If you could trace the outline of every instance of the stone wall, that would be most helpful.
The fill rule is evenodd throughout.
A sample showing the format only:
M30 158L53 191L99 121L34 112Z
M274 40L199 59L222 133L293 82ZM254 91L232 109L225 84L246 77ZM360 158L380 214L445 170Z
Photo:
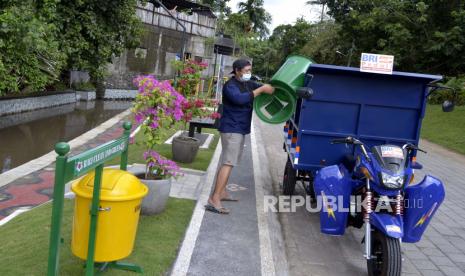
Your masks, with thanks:
M28 111L62 105L76 102L76 95L74 91L72 92L65 92L57 94L38 97L21 98L0 100L0 116Z
M137 90L129 89L108 89L108 87L105 91L105 94L104 99L115 100L131 99L135 99L136 96L138 92Z
M71 112L75 109L75 105L71 104L66 104L61 106L57 106L50 108L37 110L24 112L20 113L5 115L0 117L0 129L21 124L36 120L42 119L54 116ZM2 103L0 100L0 106Z

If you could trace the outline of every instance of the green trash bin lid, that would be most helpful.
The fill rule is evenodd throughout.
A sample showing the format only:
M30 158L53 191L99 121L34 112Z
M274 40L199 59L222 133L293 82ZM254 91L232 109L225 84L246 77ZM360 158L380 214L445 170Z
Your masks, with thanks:
M268 123L277 124L285 122L291 117L295 110L296 106L296 90L304 85L305 74L309 66L314 61L302 56L294 55L288 57L286 61L272 77L270 83L275 89L274 95L263 94L257 97L254 101L254 109L258 117L263 121Z

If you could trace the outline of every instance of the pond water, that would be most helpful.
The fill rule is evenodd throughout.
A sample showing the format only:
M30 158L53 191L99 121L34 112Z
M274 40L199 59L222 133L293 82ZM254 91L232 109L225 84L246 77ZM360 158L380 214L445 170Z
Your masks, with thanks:
M27 112L0 117L0 173L4 172L41 156L53 150L56 143L60 141L69 141L75 138L125 110L131 106L132 101L102 101L98 100L89 102L79 102L50 108Z

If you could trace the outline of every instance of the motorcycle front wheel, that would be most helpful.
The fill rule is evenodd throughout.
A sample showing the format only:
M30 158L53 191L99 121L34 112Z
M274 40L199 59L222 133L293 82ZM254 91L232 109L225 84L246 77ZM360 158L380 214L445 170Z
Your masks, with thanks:
M395 239L387 236L380 232L375 230L372 235L372 258L367 261L368 275L373 276L400 276L402 263L401 250L400 243L399 239Z

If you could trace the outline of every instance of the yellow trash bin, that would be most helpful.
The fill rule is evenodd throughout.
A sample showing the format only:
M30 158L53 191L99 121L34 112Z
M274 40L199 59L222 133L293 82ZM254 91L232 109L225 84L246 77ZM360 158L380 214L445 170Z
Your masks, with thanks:
M95 258L95 262L109 262L123 259L130 255L132 251L136 234L142 199L148 193L148 188L140 182L138 178L131 174L125 171L114 169L104 169L102 174L99 211L96 237ZM90 211L91 207L95 172L92 172L72 184L71 190L76 194L72 233L72 243L71 245L73 254L86 261L87 256L90 220Z

